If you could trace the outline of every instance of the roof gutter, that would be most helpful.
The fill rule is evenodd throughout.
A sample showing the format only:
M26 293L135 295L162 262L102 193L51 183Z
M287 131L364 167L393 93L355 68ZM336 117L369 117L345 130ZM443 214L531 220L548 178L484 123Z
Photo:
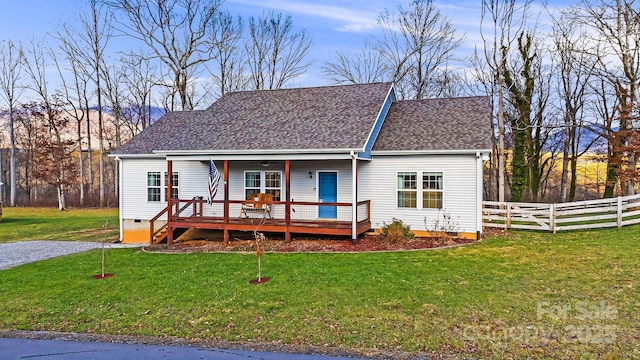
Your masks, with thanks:
M142 158L157 159L161 159L165 158L165 156L151 153L145 153L141 154L108 154L108 157L121 160L123 159L130 158L138 158L138 159Z
M371 155L474 155L477 153L490 153L492 149L454 149L452 150L409 150L387 151L371 151Z
M342 148L338 149L269 149L231 150L161 150L153 151L153 154L168 156L166 155L255 155L272 154L276 155L289 154L317 154L328 153L332 154L349 153L353 151L358 151L361 149L355 148Z

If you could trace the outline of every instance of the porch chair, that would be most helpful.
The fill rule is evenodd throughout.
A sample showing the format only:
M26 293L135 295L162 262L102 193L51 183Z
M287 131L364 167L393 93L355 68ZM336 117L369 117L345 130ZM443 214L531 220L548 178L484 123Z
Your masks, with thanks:
M242 204L241 209L240 217L249 218L249 214L254 213L260 213L265 218L272 219L271 213L271 207L273 200L273 195L265 193L258 193L256 194L250 194L247 200Z

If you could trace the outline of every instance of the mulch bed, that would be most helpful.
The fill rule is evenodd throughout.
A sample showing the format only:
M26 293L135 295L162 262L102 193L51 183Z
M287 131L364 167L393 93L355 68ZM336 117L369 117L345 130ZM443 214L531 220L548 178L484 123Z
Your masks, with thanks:
M476 240L443 235L439 237L416 237L410 240L392 242L379 235L364 235L354 245L350 239L299 238L289 242L279 239L268 239L262 242L263 249L268 252L357 252L413 250L439 248L472 243ZM170 246L163 244L144 247L145 251L154 252L154 251L175 253L194 252L248 252L255 251L255 240L237 239L230 240L227 246L220 240L192 240L176 243Z

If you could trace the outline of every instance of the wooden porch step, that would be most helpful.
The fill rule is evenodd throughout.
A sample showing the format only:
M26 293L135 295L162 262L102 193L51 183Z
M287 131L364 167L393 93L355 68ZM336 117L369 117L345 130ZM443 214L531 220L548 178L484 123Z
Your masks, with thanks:
M152 245L154 244L158 244L162 242L167 240L168 235L167 230L168 229L164 228L155 236L154 236ZM174 228L173 231L174 239L176 239L184 233L188 229L182 228Z
M167 232L166 228L162 230L161 231L161 232L154 236L153 239L152 245L157 244L158 244L161 242L166 240L167 238Z

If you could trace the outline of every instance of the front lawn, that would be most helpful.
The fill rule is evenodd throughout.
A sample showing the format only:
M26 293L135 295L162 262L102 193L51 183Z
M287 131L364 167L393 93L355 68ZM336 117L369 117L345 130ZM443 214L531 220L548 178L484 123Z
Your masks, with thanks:
M619 229L558 234L518 232L506 237L491 237L478 244L445 250L389 253L312 254L267 254L262 257L263 275L272 278L268 283L253 286L248 283L257 273L256 258L251 254L169 254L145 253L135 249L108 249L106 259L106 271L116 273L114 277L98 280L90 276L100 272L100 251L93 251L21 266L0 272L0 329L41 330L164 337L171 336L189 339L218 339L242 342L267 342L337 347L357 350L364 354L374 354L379 350L403 351L418 354L446 353L472 357L593 358L640 357L640 226Z
M0 221L0 243L29 240L64 240L87 241L99 241L103 234L106 221L108 230L105 234L105 241L112 242L118 240L119 235L118 228L118 208L69 209L61 212L55 208L17 207L5 207L3 210L2 221Z

